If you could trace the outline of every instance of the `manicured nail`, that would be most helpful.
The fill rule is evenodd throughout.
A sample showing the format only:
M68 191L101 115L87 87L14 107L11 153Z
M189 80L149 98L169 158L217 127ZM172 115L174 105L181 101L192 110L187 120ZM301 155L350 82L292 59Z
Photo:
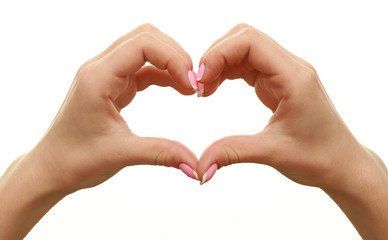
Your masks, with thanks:
M195 92L196 90L197 92L197 86L196 75L194 71L190 70L189 69L188 74L189 81Z
M207 171L203 176L201 183L201 185L205 183L211 179L214 175L218 168L218 167L217 163L214 163L214 164L210 166L210 167Z
M204 84L199 82L196 84L198 84L197 87L198 85L198 89L197 96L199 97L203 97L204 89Z
M187 176L199 181L199 178L197 173L188 165L184 163L180 163L182 164L179 164L179 169L187 175Z
M198 72L196 76L196 80L199 81L201 80L205 70L205 64L204 66L203 62L199 68Z

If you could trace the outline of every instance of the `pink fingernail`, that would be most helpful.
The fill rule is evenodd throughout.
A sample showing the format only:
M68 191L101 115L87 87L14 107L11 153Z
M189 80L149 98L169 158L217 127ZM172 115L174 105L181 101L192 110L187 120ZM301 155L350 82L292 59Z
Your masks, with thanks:
M189 69L188 74L189 81L195 92L196 90L197 92L197 86L196 75L194 71L190 70Z
M187 176L199 181L199 178L197 173L188 165L184 163L180 163L182 164L179 164L179 169L187 175Z
M198 89L197 96L199 97L203 97L204 89L204 84L199 82L197 82Z
M202 79L205 69L205 65L202 63L200 67L196 76L196 80L199 81Z
M218 168L218 167L217 163L214 163L207 171L203 176L201 183L201 185L205 183L211 179L214 175Z

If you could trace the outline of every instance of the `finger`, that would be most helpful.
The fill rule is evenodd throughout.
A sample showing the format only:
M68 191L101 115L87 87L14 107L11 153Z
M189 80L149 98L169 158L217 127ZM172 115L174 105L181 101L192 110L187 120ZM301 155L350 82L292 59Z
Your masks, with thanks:
M169 73L165 70L161 70L153 66L144 66L140 70L136 72L135 77L136 75L136 80L133 84L128 84L126 88L122 93L116 100L115 103L119 110L126 106L132 101L136 94L136 91L143 91L151 85L155 85L163 87L172 87L177 91L184 95L189 95L193 93L193 90L188 90L182 87L177 83L174 80Z
M141 25L133 30L127 33L119 38L106 49L102 52L82 65L80 69L94 62L96 62L111 52L123 43L139 34L147 32L153 34L158 37L157 38L174 48L175 51L182 55L187 63L192 66L192 61L190 55L172 38L162 32L157 28L151 24L147 23Z
M140 70L136 72L137 90L138 91L142 91L144 90L151 85L155 85L163 87L167 87L168 86L172 87L179 92L184 95L188 95L192 94L192 89L188 90L182 87L177 83L175 81L171 76L166 70L161 70L153 66L147 66L140 69Z
M208 49L203 56L206 56L209 51L219 43L226 39L227 38L241 31L247 30L248 29L253 30L258 32L267 38L283 50L291 57L293 58L300 63L307 67L312 67L311 64L288 51L288 50L284 48L274 40L270 37L264 33L256 29L245 23L240 23L234 27L228 32L224 35L215 41ZM203 57L202 57L200 62L200 66L203 61Z
M201 66L203 65L204 57L207 56L208 52L210 51L221 42L230 37L248 28L254 29L252 27L245 23L240 23L234 27L224 35L216 40L208 49L205 53L201 58L199 65ZM217 89L215 89L211 91L213 92ZM212 88L210 87L210 89L214 89ZM216 85L220 85L220 82L219 84ZM207 94L210 95L212 94ZM226 66L225 68L227 68Z
M151 33L160 40L170 46L182 56L186 62L186 63L190 65L192 70L192 60L189 54L172 38L168 35L164 33L154 26L151 24L147 23L140 26L136 29L135 30L136 35L146 32Z
M212 89L207 91L202 95L205 97L212 95L223 82L227 79L236 79L240 78L244 79L247 84L255 88L256 93L261 102L270 109L274 112L276 109L279 102L279 99L274 96L272 92L268 90L267 86L264 86L264 82L268 81L268 76L256 71L250 66L246 64L236 64L236 65L226 70L219 76L217 80L209 83L207 89Z
M158 39L154 35L147 33L142 33L120 45L105 57L95 64L94 70L99 72L98 77L103 89L106 89L106 85L113 90L107 93L109 94L109 98L116 100L124 93L127 85L128 77L132 77L144 64L147 61L159 69L168 71L175 83L188 91L194 91L189 81L187 73L191 66L184 61L183 57L175 51L168 45Z
M210 145L203 153L198 164L197 171L202 183L209 181L214 173L209 178L209 170L211 174L215 164L218 169L224 166L239 163L256 163L272 165L273 161L274 151L276 145L276 141L271 140L274 138L269 138L263 133L255 135L230 136L219 140Z
M249 27L250 27L249 25L244 23L240 23L228 31L226 34L219 38L215 41L212 44L208 49L203 56L206 56L209 51L214 47L225 39ZM200 62L200 66L203 61L203 57L202 57Z
M213 89L209 88L208 82L215 81L223 72L226 67L231 67L242 62L245 62L252 66L256 71L273 76L279 75L290 71L294 62L283 49L258 31L248 28L223 40L209 51L203 58L203 62L206 67L205 73L202 78L201 82L205 83L205 91L211 92Z
M186 86L189 90L191 86L187 80L187 73L191 66L185 61L181 55L174 51L172 47L159 40L155 35L147 33L142 33L130 39L123 43L102 59L99 64L103 69L112 74L119 77L124 76L129 76L133 74L143 66L146 61L150 62L151 64L160 69L169 71L172 77L178 81L182 86ZM182 78L184 75L185 79Z
M129 104L135 96L136 91L143 91L151 85L155 85L163 87L172 87L177 91L184 95L189 95L193 93L192 89L187 90L174 81L170 74L165 70L161 70L153 66L147 66L142 68L136 72L136 83L127 86L127 87L117 99L115 102L118 107L118 110L123 108Z
M258 73L255 69L248 64L244 63L238 63L233 66L225 69L215 81L209 82L207 83L207 87L208 91L205 92L203 96L206 97L212 95L222 83L226 80L242 79L249 85L253 87L255 84L256 78L257 80Z
M118 154L122 156L120 159L122 167L133 165L157 165L169 167L180 168L187 176L197 179L195 170L197 166L198 162L197 158L194 153L189 150L186 146L178 142L166 139L134 136L123 138L119 144L118 149L120 149Z

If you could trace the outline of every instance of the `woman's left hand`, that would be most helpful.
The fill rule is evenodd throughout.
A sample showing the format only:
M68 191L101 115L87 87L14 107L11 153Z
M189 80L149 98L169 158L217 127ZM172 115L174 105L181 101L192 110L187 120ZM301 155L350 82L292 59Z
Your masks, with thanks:
M144 24L117 40L106 50L83 65L78 72L63 104L51 126L36 147L13 163L0 180L0 239L21 239L50 208L66 195L83 188L93 187L109 179L124 167L139 164L161 165L180 168L188 175L195 178L194 170L198 163L196 156L186 147L177 142L165 139L139 137L132 133L120 114L121 110L131 102L137 92L146 89L149 85L170 86L185 95L194 94L195 91L189 81L187 72L192 68L191 58L174 40L149 24ZM150 62L152 66L144 66L145 62Z

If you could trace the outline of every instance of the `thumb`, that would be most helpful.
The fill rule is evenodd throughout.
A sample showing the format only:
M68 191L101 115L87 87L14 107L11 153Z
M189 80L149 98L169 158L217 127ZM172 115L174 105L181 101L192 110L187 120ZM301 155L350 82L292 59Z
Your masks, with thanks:
M179 168L188 176L194 179L198 180L197 173L193 170L197 168L198 162L197 158L192 151L182 144L176 141L161 138L145 137L132 136L123 142L124 146L121 147L123 154L122 164L125 166L136 165L156 165Z
M225 137L211 144L203 153L200 159L197 169L198 174L201 180L201 184L203 184L212 178L216 170L224 166L225 166L237 163L257 163L271 165L273 155L274 143L272 140L263 133L261 133L254 135L242 135Z

